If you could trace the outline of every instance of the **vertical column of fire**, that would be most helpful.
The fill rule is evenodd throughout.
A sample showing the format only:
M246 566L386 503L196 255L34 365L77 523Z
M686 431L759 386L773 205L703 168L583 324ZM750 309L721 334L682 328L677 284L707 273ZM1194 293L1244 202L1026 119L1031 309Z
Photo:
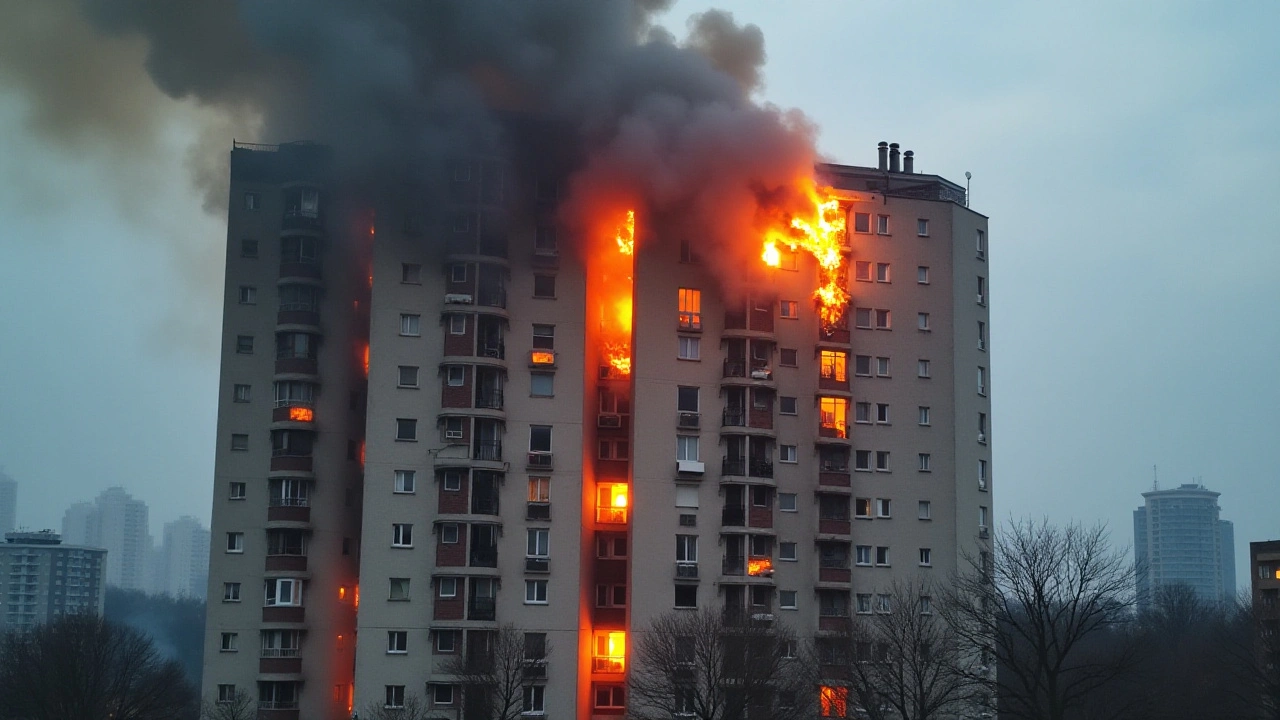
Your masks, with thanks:
M630 525L632 423L632 333L635 212L631 209L598 227L611 227L612 233L599 232L591 241L587 265L587 289L586 400L594 431L585 434L595 440L585 448L583 488L592 521L584 524L584 541L590 549L591 569L585 576L583 601L591 608L584 615L590 645L584 648L590 658L583 658L584 676L579 695L590 708L592 689L600 685L621 685L625 679L626 663Z

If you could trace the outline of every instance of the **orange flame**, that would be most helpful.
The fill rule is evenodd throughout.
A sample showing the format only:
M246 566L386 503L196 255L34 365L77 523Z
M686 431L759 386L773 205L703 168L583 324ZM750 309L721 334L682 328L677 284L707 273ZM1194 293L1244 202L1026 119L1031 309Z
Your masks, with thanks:
M750 558L748 562L748 574L752 576L760 576L773 571L773 565L771 559L766 557L760 558Z
M628 210L626 214L626 219L623 225L618 227L615 237L619 252L625 255L634 255L635 210Z
M314 417L313 409L305 407L291 407L289 410L289 418L291 421L308 422L312 422Z
M610 366L621 375L625 376L630 374L631 368L631 361L629 344L622 342L611 342L605 344L605 354Z
M840 321L851 298L844 285L844 259L841 251L846 231L846 219L837 199L825 193L807 181L803 190L815 208L811 216L792 216L788 228L770 228L766 233L761 257L769 267L779 267L781 263L780 243L795 251L801 248L811 254L819 263L820 285L813 294L823 327L831 328Z

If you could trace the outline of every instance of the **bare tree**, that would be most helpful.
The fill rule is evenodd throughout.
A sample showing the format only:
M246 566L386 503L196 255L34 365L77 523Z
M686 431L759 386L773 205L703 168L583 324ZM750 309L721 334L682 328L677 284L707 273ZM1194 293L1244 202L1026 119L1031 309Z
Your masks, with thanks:
M206 701L202 708L201 716L202 720L255 720L257 716L256 702L250 694L242 690L237 690L231 698L226 700Z
M7 633L0 643L0 711L4 717L28 720L63 720L67 718L127 718L131 720L179 720L197 717L199 706L195 691L186 681L180 663L163 660L147 637L135 630L91 615L65 616L28 631Z
M426 703L415 695L405 697L403 706L392 708L375 701L368 703L358 716L359 720L427 720L430 716Z
M516 720L526 708L526 701L534 702L533 693L542 693L540 679L545 678L546 662L551 650L543 633L526 633L507 623L487 634L485 643L474 643L470 640L462 653L445 664L443 671L456 677L461 688L464 715L469 718L485 718L489 720ZM476 636L476 631L470 631L467 636Z
M842 661L837 668L852 700L856 701L869 720L929 720L954 717L973 706L982 689L976 678L981 677L979 648L965 642L933 608L933 593L928 583L922 580L896 582L880 597L876 614L853 616L844 632L823 641L839 643L839 652L833 654Z
M968 567L956 575L944 593L940 611L961 639L990 653L1000 668L994 679L986 671L976 680L985 680L1000 698L1002 714L1029 720L1064 720L1085 706L1133 665L1137 649L1126 637L1110 632L1130 621L1135 572L1125 553L1112 548L1105 526L1052 525L1045 521L1011 521L994 536L994 554L984 552L968 558ZM1113 705L1109 712L1116 717L1126 709Z
M1220 635L1225 657L1223 664L1237 683L1234 687L1236 699L1242 706L1254 708L1254 716L1268 720L1280 720L1280 618L1274 608L1263 606L1261 601L1245 597L1230 605L1226 619L1221 623Z
M692 717L698 720L734 720L761 717L777 720L796 720L813 717L817 675L809 653L790 630L773 620L704 609L694 612L675 611L656 617L647 627L637 633L629 682L631 712L639 720L669 719L674 716Z

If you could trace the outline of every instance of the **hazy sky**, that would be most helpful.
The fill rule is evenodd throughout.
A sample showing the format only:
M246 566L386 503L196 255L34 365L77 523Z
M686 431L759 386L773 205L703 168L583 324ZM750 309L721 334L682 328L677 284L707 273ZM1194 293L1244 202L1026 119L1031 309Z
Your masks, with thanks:
M1280 237L1276 198L1280 196L1280 4L1272 2L1007 3L736 0L728 10L764 30L768 55L764 100L803 111L821 127L821 150L837 163L875 164L875 143L885 139L916 151L916 169L961 182L972 171L972 208L990 216L994 476L997 514L1108 522L1119 544L1131 543L1131 516L1157 465L1162 488L1198 478L1222 495L1223 516L1236 524L1238 578L1247 584L1247 542L1280 537L1280 486L1271 453L1279 435ZM197 126L210 126L209 110L154 93L124 100L156 109L128 146L96 143L92 128L62 137L32 107L12 68L41 61L37 39L0 56L0 465L20 481L19 524L58 528L64 507L118 483L151 505L152 530L184 513L208 520L211 502L224 218L206 213L184 163ZM686 16L714 4L679 1L665 23L681 34ZM141 74L141 52L124 39L109 48ZM226 148L253 129L226 122ZM154 160L123 172L115 161L126 155ZM93 63L100 46L85 43L87 57L65 58L67 64ZM1 16L30 0L0 0Z

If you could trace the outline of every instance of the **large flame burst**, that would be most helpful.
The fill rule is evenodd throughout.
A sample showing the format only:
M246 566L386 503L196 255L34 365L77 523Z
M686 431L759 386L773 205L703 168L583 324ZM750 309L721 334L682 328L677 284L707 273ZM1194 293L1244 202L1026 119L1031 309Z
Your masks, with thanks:
M621 376L629 376L631 371L631 359L630 340L633 308L632 287L632 265L635 247L635 210L626 210L625 219L616 227L614 240L619 254L623 259L618 260L619 271L625 266L625 282L618 282L612 286L616 294L610 301L612 313L606 312L602 322L606 337L604 345L605 357L613 372Z
M839 323L851 298L844 286L844 260L841 249L845 236L846 219L837 199L824 194L811 184L807 184L804 191L814 206L811 216L793 215L787 228L770 228L765 234L762 258L768 266L779 267L781 260L780 244L793 251L804 249L818 261L820 272L820 285L813 294L824 328L832 328Z
M635 210L627 210L625 222L617 228L615 236L615 241L621 254L625 255L634 255Z

